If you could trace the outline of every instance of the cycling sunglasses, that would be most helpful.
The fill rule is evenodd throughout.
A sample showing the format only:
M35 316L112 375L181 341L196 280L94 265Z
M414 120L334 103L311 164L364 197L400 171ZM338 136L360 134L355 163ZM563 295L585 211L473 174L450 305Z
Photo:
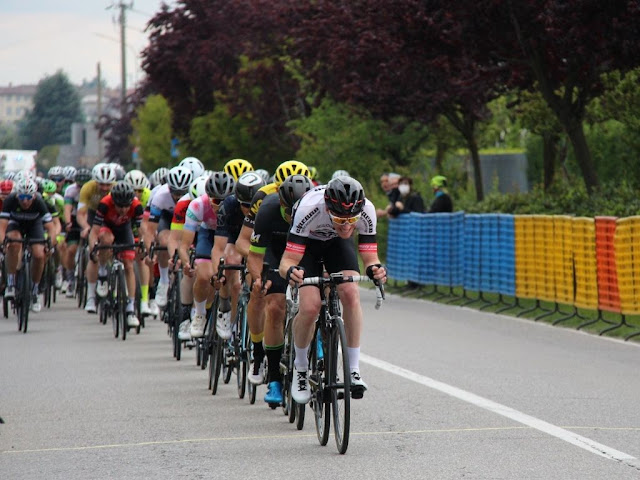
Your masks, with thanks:
M31 194L18 194L18 199L22 201L31 200L34 196Z
M358 222L361 216L359 213L358 215L351 217L344 217L334 216L333 214L329 213L329 215L333 223L337 225L350 225L354 224Z

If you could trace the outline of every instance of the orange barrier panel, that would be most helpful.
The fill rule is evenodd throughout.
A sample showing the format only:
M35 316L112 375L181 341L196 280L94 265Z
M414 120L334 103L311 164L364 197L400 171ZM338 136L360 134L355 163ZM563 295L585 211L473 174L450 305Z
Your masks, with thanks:
M581 217L573 218L573 232L572 236L573 246L573 257L575 281L575 297L574 304L576 307L595 310L598 309L598 293L595 236L595 223L593 218Z
M621 312L620 296L618 284L614 240L617 217L609 217L597 216L595 220L596 244L596 256L598 287L598 306L600 309L614 312Z

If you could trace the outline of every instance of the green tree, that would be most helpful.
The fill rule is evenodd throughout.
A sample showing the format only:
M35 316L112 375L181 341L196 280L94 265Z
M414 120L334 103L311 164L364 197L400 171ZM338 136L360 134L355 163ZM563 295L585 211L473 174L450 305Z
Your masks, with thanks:
M290 148L282 148L275 142L271 142L261 137L252 136L252 121L239 114L232 115L226 105L219 102L210 113L196 117L192 121L189 136L189 153L199 158L207 168L221 170L225 162L232 158L243 158L253 163L255 168L265 168L271 171L281 162L291 159L293 152Z
M55 75L45 77L39 83L34 98L34 108L27 113L25 125L22 130L23 144L25 149L40 150L44 145L69 144L71 137L71 123L83 121L79 94L64 72L58 71Z
M0 149L21 149L21 143L18 129L14 125L8 124L0 124Z
M171 110L166 100L160 95L150 95L137 111L137 115L132 121L133 133L129 139L131 144L139 148L139 154L142 161L142 170L150 172L161 167L167 167L175 163L170 154L170 147L172 135L171 122Z

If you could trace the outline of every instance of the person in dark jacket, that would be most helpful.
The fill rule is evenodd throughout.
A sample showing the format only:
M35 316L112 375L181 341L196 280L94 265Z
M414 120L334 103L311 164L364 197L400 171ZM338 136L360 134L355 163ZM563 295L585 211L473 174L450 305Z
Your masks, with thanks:
M413 181L410 177L402 176L398 182L398 196L388 213L390 217L394 218L399 215L409 213L411 212L424 213L424 203L421 194L412 190L412 185Z
M430 206L428 213L432 213L453 212L453 203L447 189L447 178L441 175L437 175L432 178L431 183L435 197Z

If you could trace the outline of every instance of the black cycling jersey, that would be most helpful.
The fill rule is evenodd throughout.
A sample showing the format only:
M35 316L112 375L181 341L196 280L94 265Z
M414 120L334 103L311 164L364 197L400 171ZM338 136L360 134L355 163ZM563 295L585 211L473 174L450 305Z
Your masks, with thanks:
M52 222L52 216L46 203L40 194L36 193L33 201L28 209L23 209L20 204L17 193L12 193L5 199L0 217L1 218L22 223L25 222L32 222L40 220L44 223Z
M229 195L223 202L217 214L217 227L215 232L215 236L222 236L227 238L230 243L235 243L244 221L244 215L241 209L240 204L234 195Z
M255 220L254 231L251 238L251 245L250 250L259 253L265 253L268 248L276 259L280 259L284 252L286 245L288 232L290 228L290 224L283 218L280 202L279 195L275 193L266 196L263 200Z

